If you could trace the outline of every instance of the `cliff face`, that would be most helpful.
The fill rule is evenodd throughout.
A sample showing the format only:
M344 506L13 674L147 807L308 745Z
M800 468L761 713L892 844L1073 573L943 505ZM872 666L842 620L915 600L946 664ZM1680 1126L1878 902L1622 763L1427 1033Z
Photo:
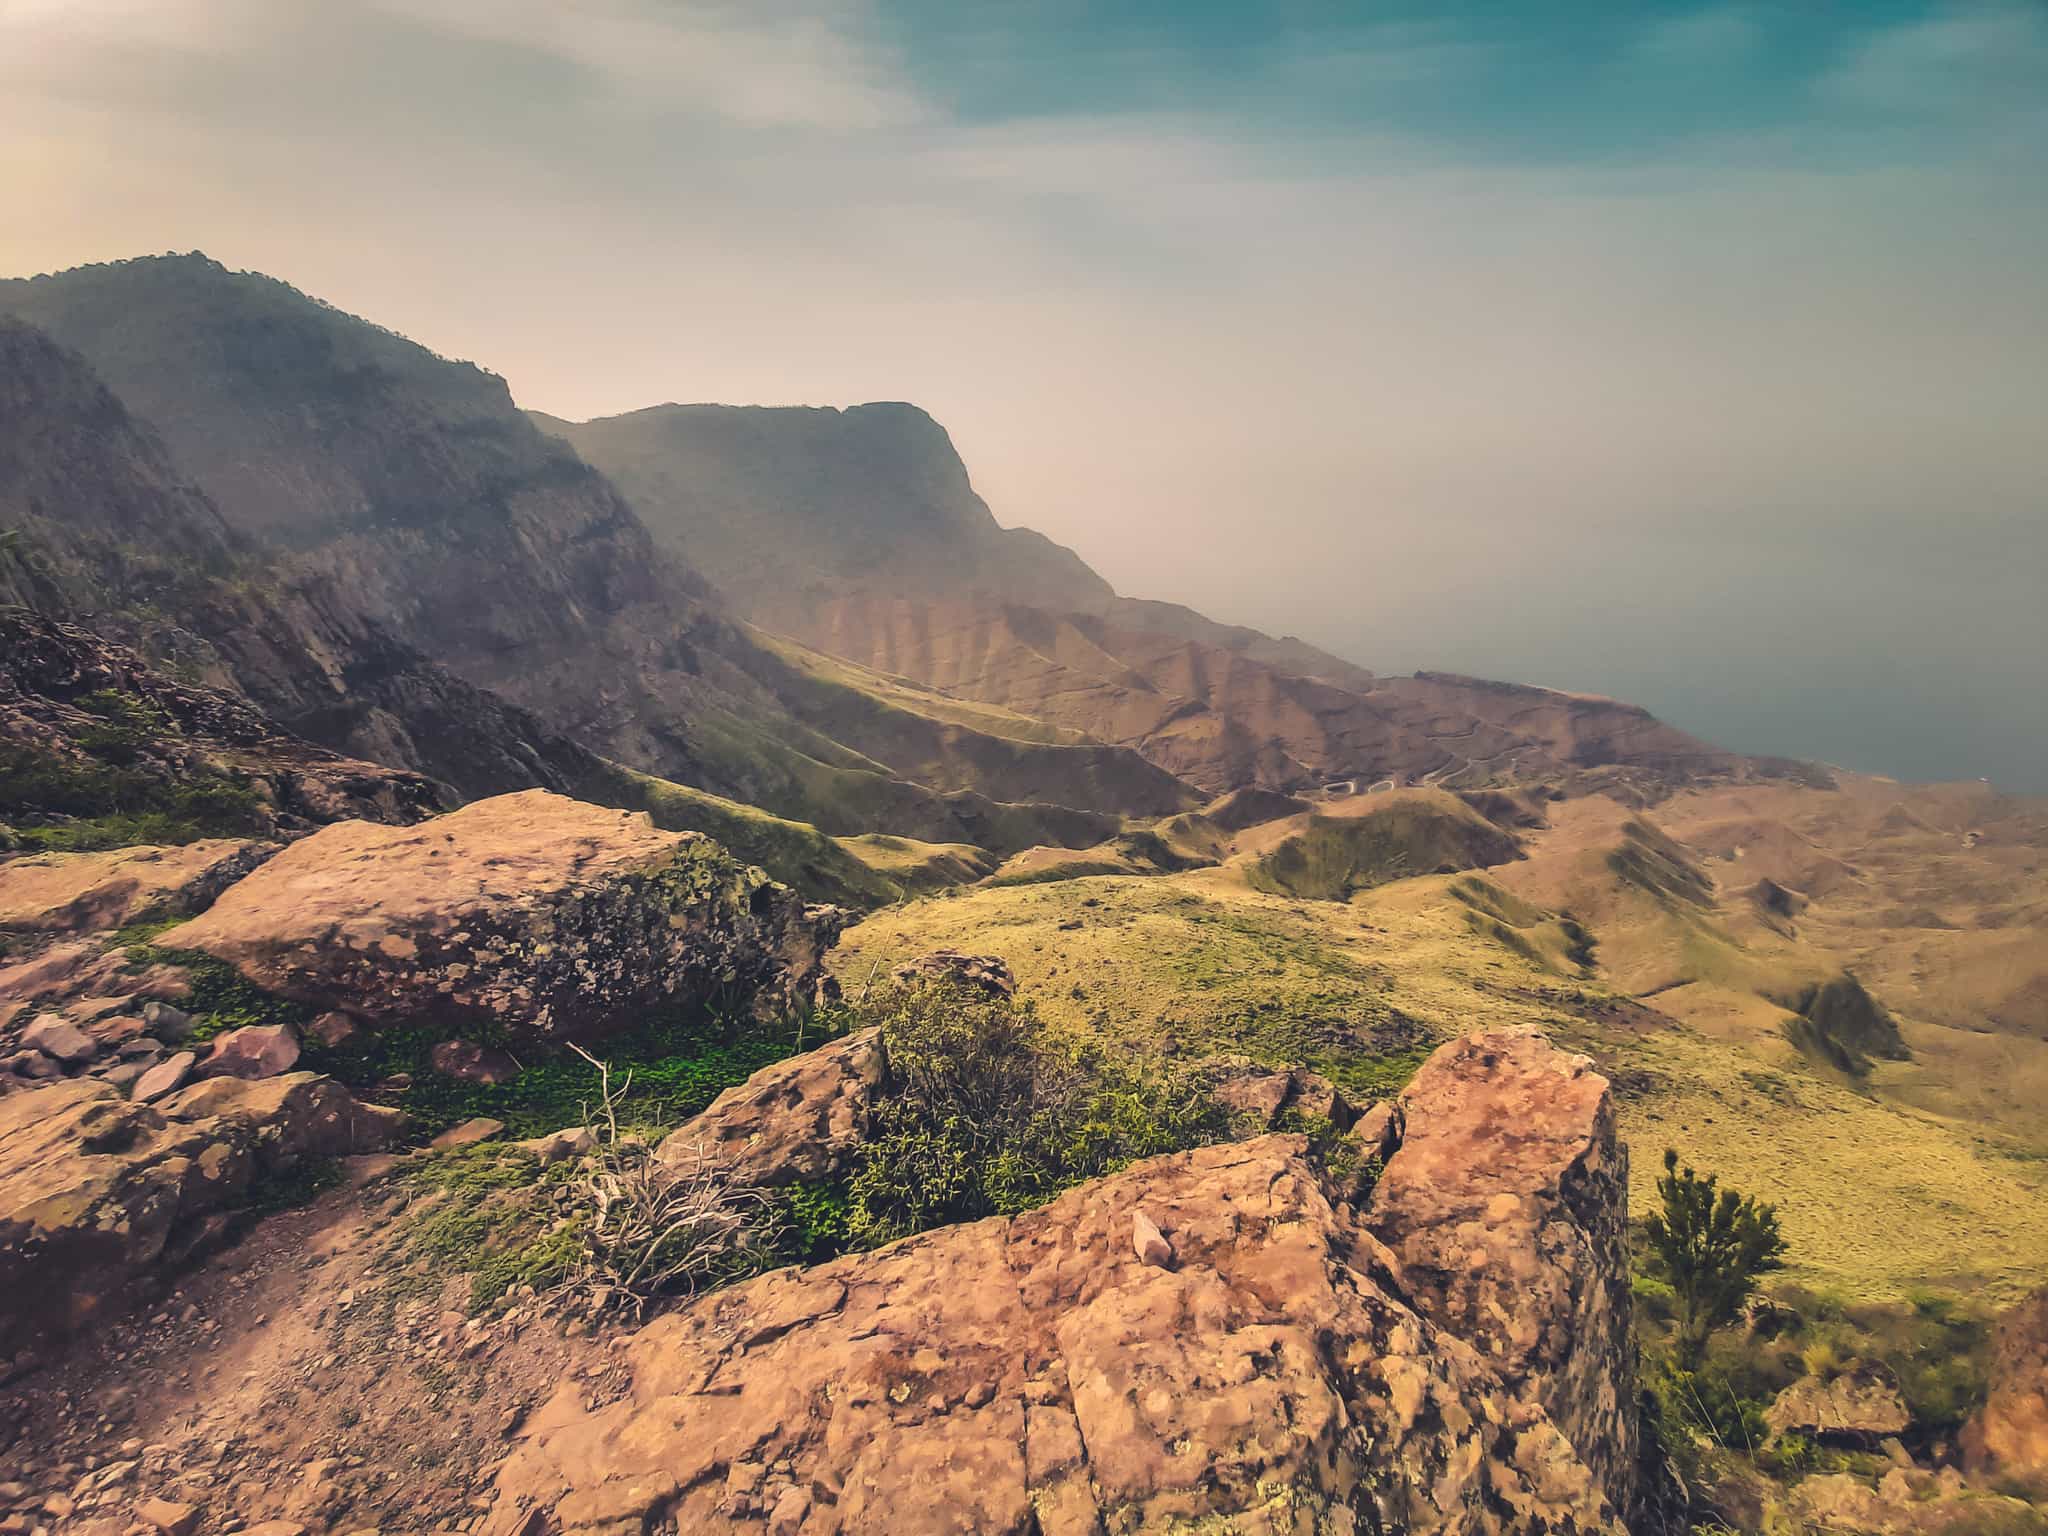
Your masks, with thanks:
M649 1325L619 1350L617 1390L594 1404L572 1383L532 1417L499 1475L488 1533L618 1531L662 1517L689 1531L780 1529L828 1532L1074 1532L1213 1528L1263 1532L1619 1533L1635 1497L1633 1364L1627 1346L1624 1165L1602 1079L1537 1037L1496 1037L1441 1052L1407 1105L1409 1141L1388 1164L1389 1193L1362 1216L1323 1186L1298 1137L1274 1136L1144 1162L1025 1215L942 1230L811 1269L775 1273L702 1299ZM1474 1210L1416 1209L1406 1192L1449 1140L1459 1142L1487 1186ZM1489 1287L1487 1308L1449 1304L1419 1259L1425 1230L1469 1247L1470 1284Z
M629 508L597 473L518 414L503 381L320 305L282 284L192 257L135 261L0 286L0 308L14 311L82 354L120 400L160 432L171 462L209 497L229 526L323 581L342 605L478 686L497 692L597 751L659 769L663 741L688 738L684 716L718 686L718 647L734 642L734 631L708 607L695 574L663 557Z
M228 524L208 497L179 476L159 439L106 388L81 357L32 327L0 316L0 529L0 600L79 623L207 685L240 690L288 730L339 751L431 775L472 796L538 784L558 788L587 770L589 756L526 714L446 671L348 604L329 577L285 569Z
M881 592L944 590L1066 607L1113 600L1113 591L1077 555L1028 530L1002 529L971 485L966 469L944 429L914 405L879 403L839 409L670 405L581 424L536 415L539 426L565 440L620 488L664 547L698 567L719 590L770 629L796 634L816 601L851 589Z

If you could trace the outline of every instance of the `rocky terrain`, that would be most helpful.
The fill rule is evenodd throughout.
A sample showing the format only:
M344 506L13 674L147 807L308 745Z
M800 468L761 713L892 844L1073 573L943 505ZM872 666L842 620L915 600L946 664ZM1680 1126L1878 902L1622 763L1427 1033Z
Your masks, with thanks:
M2039 1276L2048 1258L2048 814L1982 785L1920 787L1720 751L1617 701L1434 673L1388 679L1310 647L1117 594L1071 552L994 520L938 424L909 405L794 411L671 406L581 425L521 414L506 383L263 278L188 256L0 283L0 1477L0 1535L782 1532L1900 1533L2048 1532L2048 1421ZM1787 1254L1695 1353L1679 1350L1677 1275L1644 1238L1666 1145L1772 1206Z

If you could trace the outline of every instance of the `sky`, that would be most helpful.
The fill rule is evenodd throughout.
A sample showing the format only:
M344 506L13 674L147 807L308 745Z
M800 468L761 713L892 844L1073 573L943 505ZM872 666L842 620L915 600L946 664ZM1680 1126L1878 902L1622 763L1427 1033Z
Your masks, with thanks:
M1122 590L1303 637L1386 672L1439 667L1622 696L1732 748L1807 756L1911 778L1977 777L2048 792L2048 2L1742 4L1083 4L1057 0L0 0L0 273L189 248L271 275L507 377L521 403L577 419L672 400L836 404L908 398L947 424L997 517L1070 543Z

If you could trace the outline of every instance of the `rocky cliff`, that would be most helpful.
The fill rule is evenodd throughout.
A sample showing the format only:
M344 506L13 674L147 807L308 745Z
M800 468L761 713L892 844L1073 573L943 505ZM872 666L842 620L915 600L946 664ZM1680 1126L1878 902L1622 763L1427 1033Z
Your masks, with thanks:
M500 1535L640 1530L656 1519L689 1531L1074 1533L1209 1528L1267 1532L1612 1533L1633 1499L1634 1391L1627 1332L1622 1165L1603 1083L1584 1063L1534 1038L1493 1037L1441 1053L1407 1103L1408 1137L1366 1213L1341 1202L1307 1159L1301 1137L1275 1136L1158 1159L1077 1190L1028 1215L942 1230L812 1269L773 1274L690 1304L623 1343L623 1386L599 1401L569 1382L521 1428L485 1529ZM1452 1304L1428 1275L1423 1232L1467 1245L1467 1269L1490 1290L1484 1309ZM1453 1142L1471 1158L1468 1202L1416 1197Z

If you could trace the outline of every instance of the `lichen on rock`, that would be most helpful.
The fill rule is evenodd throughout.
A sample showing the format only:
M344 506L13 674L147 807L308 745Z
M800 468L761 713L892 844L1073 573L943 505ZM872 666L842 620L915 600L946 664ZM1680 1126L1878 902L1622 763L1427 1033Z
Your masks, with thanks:
M480 801L424 825L400 828L351 821L326 828L296 843L230 890L203 916L164 935L165 947L198 949L232 964L259 987L313 1006L343 1009L372 1025L428 1022L452 1032L475 1023L545 1040L591 1039L641 1023L648 1011L695 1004L767 1010L809 1000L823 982L822 958L844 921L836 908L813 907L700 834L658 831L646 815L611 811L536 789Z

